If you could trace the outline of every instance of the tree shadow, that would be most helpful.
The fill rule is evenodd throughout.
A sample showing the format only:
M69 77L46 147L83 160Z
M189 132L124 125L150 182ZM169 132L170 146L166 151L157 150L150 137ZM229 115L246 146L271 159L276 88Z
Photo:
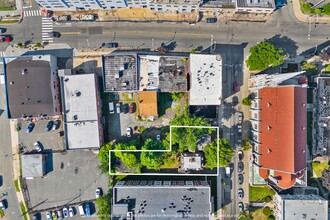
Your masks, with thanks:
M298 46L296 45L297 43L290 38L286 36L278 35L276 35L271 38L267 39L266 38L266 42L272 43L276 48L282 48L284 52L284 55L286 55L290 57L293 57L297 55Z
M321 51L326 48L330 45L330 40L326 41L318 45L316 45L316 46L306 50L299 54L301 56L312 56L319 53Z

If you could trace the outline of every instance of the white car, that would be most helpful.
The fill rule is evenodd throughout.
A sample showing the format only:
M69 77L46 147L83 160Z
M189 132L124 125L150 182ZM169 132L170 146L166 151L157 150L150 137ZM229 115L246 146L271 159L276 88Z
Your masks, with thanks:
M34 143L34 145L35 149L39 152L43 151L42 150L42 149L41 145L38 141Z
M63 209L63 217L65 218L69 216L68 211L68 210L65 206Z
M72 207L70 207L69 210L69 216L72 217L74 216L74 212Z
M131 137L131 128L129 126L126 130L126 133L127 137Z
M101 188L97 188L95 192L96 199L97 198L98 198L102 195L102 191Z

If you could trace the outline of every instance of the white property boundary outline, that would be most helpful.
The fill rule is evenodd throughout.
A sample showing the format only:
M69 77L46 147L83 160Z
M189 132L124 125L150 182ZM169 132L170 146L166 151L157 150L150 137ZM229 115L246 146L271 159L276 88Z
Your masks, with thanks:
M115 173L111 173L111 152L142 152L146 151L155 152L171 152L172 150L172 128L199 128L216 129L217 135L217 139L219 140L219 127L213 126L170 126L170 149L168 150L109 150L109 175L143 175L147 176L154 175L173 176L218 176L219 174L219 141L217 143L217 168L216 166L217 173L215 174L185 174L167 173L121 173L117 172Z

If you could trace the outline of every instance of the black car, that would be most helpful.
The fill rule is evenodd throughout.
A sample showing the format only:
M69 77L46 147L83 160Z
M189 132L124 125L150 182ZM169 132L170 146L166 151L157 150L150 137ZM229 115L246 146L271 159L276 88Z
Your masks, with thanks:
M206 18L206 23L216 23L217 22L217 18Z
M238 189L237 195L239 200L242 200L244 196L244 192L242 188Z
M106 48L117 48L118 47L118 43L114 42L111 43L111 42L107 43L105 45Z
M32 132L33 129L35 125L34 123L30 123L26 129L26 133L28 133Z
M242 174L239 174L238 177L238 182L239 184L243 184L244 178Z
M239 150L238 153L238 158L240 161L243 160L244 154L243 156L243 151Z
M52 31L53 32L49 32L48 35L49 37L60 38L61 34L62 33L58 32Z
M5 33L6 32L6 28L0 28L0 33Z
M242 162L238 162L238 168L237 168L239 173L243 172L244 166Z
M52 128L52 130L57 130L59 128L60 124L60 120L56 120L53 125Z
M54 122L52 121L48 121L48 122L45 129L46 131L50 131L52 129Z
M244 210L244 204L241 202L238 203L238 208L239 212L245 211Z
M124 114L127 114L129 110L129 108L128 104L123 104L122 106L122 110Z

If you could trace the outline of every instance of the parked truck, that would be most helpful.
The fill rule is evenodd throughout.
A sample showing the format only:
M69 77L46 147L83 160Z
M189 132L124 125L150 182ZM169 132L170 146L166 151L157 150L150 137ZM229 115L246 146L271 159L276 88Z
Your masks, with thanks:
M230 177L231 172L231 168L229 167L225 167L225 169L226 177Z

